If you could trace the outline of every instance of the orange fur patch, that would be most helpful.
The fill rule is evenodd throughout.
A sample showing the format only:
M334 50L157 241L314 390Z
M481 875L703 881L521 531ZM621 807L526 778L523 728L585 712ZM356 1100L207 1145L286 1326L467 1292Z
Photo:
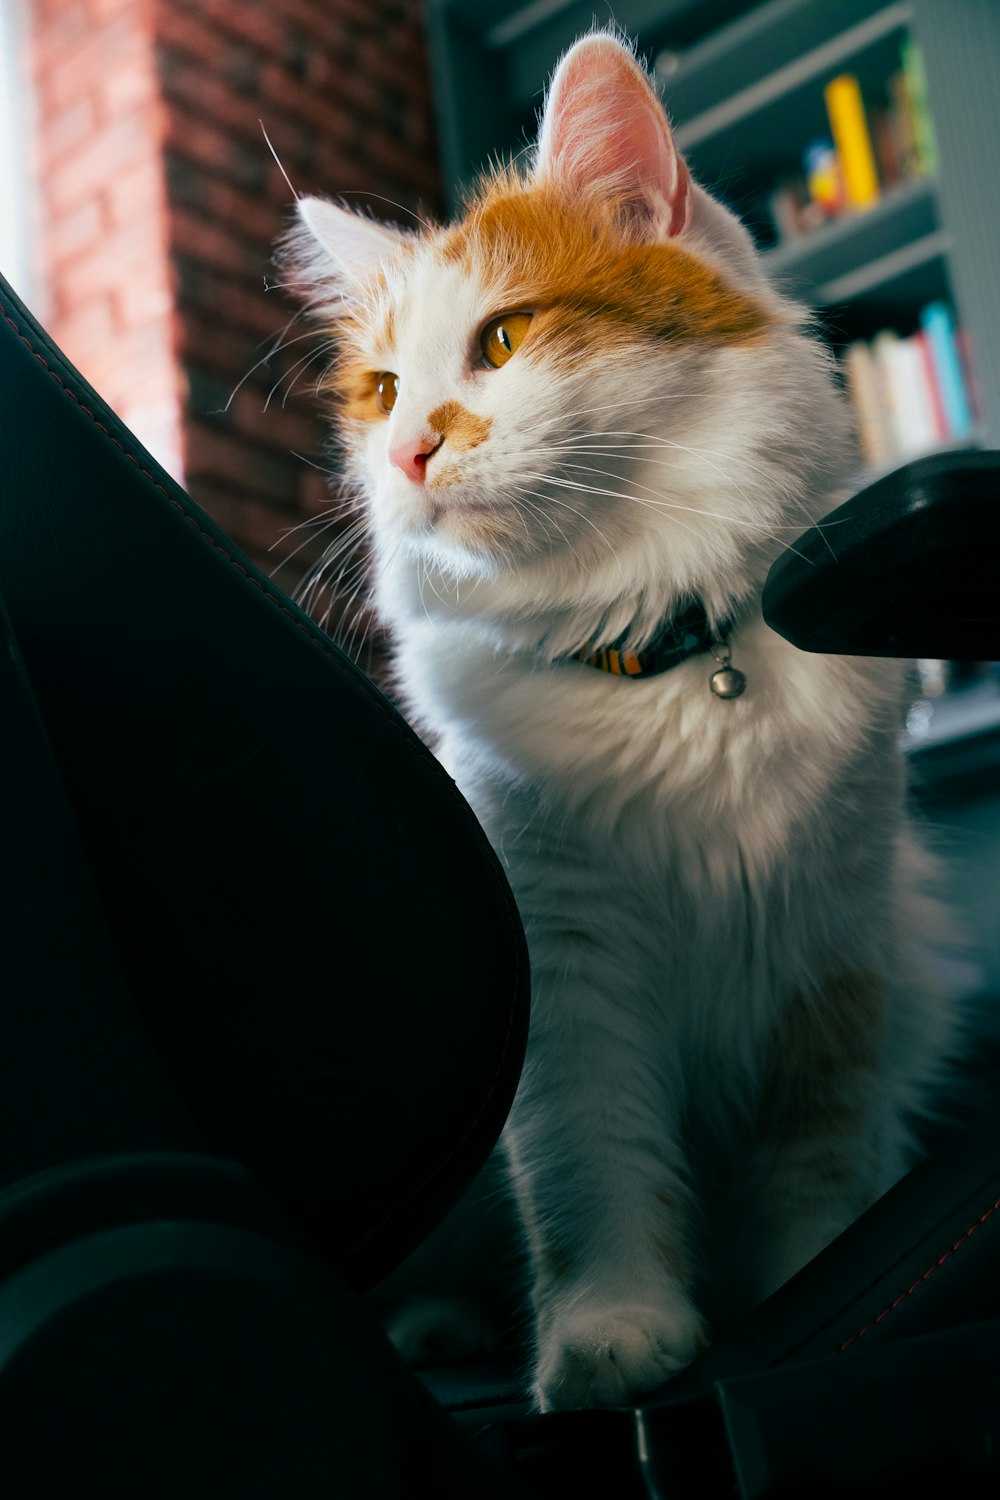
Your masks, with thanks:
M499 177L472 206L460 224L444 233L440 248L445 260L477 268L496 293L498 310L520 307L549 315L532 326L525 344L526 353L546 327L549 337L571 326L577 340L598 323L658 340L740 344L764 332L768 315L750 298L731 288L713 271L673 241L649 244L634 241L613 206L597 198L573 199L551 186L525 186L511 175Z
M378 372L372 371L369 363L353 352L342 348L338 358L322 388L337 400L341 416L348 421L387 421L387 415L377 403Z
M492 419L476 415L454 399L440 405L430 412L427 419L429 426L445 440L452 452L468 451L484 442L492 428Z

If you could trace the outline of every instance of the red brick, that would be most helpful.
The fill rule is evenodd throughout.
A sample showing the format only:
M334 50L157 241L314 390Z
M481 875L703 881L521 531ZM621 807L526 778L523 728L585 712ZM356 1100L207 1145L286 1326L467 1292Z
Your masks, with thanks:
M80 25L86 25L88 14L88 0L34 0L32 14L36 32L44 26L47 35L53 26L65 21L71 15L77 18Z
M244 330L262 340L271 340L281 327L283 312L273 299L269 301L261 280L260 290L251 290L248 285L234 280L203 264L186 259L175 262L180 279L181 294L179 300L183 312L211 323L217 328Z
M111 225L131 232L139 223L143 224L152 244L162 246L165 194L162 163L155 155L143 155L136 158L109 182L104 195Z
M39 34L36 45L38 91L41 110L46 115L52 110L61 111L94 89L99 80L112 70L141 66L150 57L151 39L143 24L145 8L133 5L123 14L98 27L89 29L84 36L63 43L57 35Z
M232 376L233 385L251 370L264 354L267 341L262 341L246 331L225 327L219 328L182 310L177 322L178 357L215 373L224 372Z
M51 330L68 358L81 368L95 357L97 352L110 350L113 346L115 328L111 294L92 296L85 304L69 314L62 314L57 311L51 321Z
M112 122L158 99L158 86L151 53L144 53L133 62L107 70L99 82L97 96L101 119L105 122Z
M300 481L299 490L300 502L307 511L322 514L332 510L337 503L335 491L336 481L332 475L315 468L306 469Z
M260 251L254 242L236 238L229 227L215 224L182 208L174 206L170 211L170 239L173 251L212 268L253 280L256 285L260 284L261 274Z
M58 279L57 299L68 309L83 305L95 294L116 292L126 279L162 281L165 275L162 261L151 255L145 224L137 224L130 233L116 236L113 245L103 239L89 248L87 252L76 256L62 268Z
M321 447L323 435L318 414L309 414L282 404L280 389L270 400L258 392L243 387L232 401L231 416L235 429L278 450L291 451L310 457Z
M198 12L182 8L176 4L169 3L156 6L154 25L154 36L157 44L168 46L204 65L214 73L220 68L226 51L226 37L213 25L207 24L206 17L210 8L203 4Z
M188 425L186 467L188 472L230 481L243 486L248 494L266 497L286 509L294 502L296 461L281 453L268 450L265 445L253 444L217 426L213 428L205 419L191 420Z
M280 55L284 40L284 30L278 7L263 5L252 0L202 0L201 12L217 27L235 39L251 43L263 53L269 55Z
M150 318L144 323L135 323L126 327L119 325L114 341L101 354L101 390L109 400L128 399L136 392L154 391L159 397L169 391L176 397L176 374L167 320Z
M52 268L58 268L67 260L74 259L87 252L90 247L98 247L105 243L105 226L101 203L98 199L93 198L84 202L72 212L61 216L52 224L47 239L48 260Z
M39 154L43 171L48 172L58 160L79 147L80 143L93 137L97 123L97 113L93 94L88 92L59 112L52 112L48 115Z
M151 159L152 143L140 117L134 116L90 136L71 152L65 154L59 164L45 175L41 184L43 199L52 212L59 214L100 192L113 182L116 176L141 161Z
M115 293L115 307L118 326L124 329L143 328L162 319L172 318L173 302L165 275L131 279L126 277L122 279Z
M64 53L79 43L88 34L91 24L87 0L50 0L46 3L35 0L35 16L36 30L44 26L47 49Z
M134 14L136 9L135 0L88 0L88 7L92 20L98 24L103 24L113 19L124 12Z
M225 172L233 155L234 147L232 132L221 127L212 120L197 117L190 112L173 109L166 112L163 142L166 149L176 156L218 172ZM260 143L266 153L266 146L261 135Z

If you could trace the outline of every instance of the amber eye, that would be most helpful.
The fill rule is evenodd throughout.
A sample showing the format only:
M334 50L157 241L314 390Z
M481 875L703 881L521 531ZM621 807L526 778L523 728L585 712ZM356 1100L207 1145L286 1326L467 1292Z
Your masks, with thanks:
M488 323L481 334L480 344L483 356L489 365L498 368L505 364L519 348L527 332L531 319L531 313L514 312L502 315Z
M392 411L397 399L399 387L399 378L391 372L382 372L377 376L376 385L377 403L382 411L388 413Z

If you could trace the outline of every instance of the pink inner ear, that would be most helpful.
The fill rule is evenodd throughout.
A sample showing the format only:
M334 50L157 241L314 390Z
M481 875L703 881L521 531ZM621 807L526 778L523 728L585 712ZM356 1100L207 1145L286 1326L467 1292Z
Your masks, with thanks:
M555 177L583 186L606 177L623 196L649 199L651 192L660 193L671 210L668 233L677 235L687 223L690 198L686 168L675 147L663 110L639 68L625 51L614 42L598 38L581 43L567 56L557 73L547 107L540 145L540 161Z

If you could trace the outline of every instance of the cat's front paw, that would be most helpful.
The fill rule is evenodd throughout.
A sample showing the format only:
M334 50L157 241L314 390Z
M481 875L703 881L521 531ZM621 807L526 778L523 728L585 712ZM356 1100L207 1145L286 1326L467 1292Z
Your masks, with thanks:
M670 1312L643 1306L609 1306L575 1311L553 1319L540 1339L534 1394L539 1411L627 1405L658 1388L693 1359L708 1343L700 1320L693 1309Z

